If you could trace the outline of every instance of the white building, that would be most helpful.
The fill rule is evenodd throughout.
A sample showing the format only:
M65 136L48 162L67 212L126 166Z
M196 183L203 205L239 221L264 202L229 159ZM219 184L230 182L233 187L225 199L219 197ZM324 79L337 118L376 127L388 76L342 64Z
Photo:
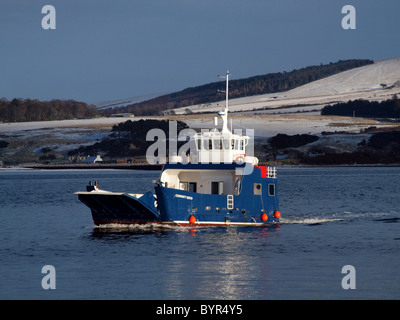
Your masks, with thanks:
M103 161L100 156L101 155L96 155L98 156L89 156L83 161L86 163L94 163L101 162Z

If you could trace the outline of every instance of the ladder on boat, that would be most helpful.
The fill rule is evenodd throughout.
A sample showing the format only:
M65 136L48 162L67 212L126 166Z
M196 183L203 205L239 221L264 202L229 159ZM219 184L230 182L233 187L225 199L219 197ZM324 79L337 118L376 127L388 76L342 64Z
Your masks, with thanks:
M232 195L227 195L227 209L229 210L233 210L234 206L234 196Z

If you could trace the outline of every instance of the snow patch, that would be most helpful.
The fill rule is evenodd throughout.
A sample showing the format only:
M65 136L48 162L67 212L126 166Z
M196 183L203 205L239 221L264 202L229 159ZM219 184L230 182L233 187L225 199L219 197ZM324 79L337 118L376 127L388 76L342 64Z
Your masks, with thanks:
M362 99L379 101L390 99L394 93L400 94L400 58L382 60L369 65L345 71L310 83L288 91L233 99L229 100L229 112L246 112L264 109L263 113L274 113L281 112L292 113L316 111L320 110L327 104L342 102L346 102L350 100ZM176 114L185 114L188 107L193 113L210 112L218 112L225 105L224 101L201 104L181 108L173 109ZM281 108L287 106L286 110ZM292 109L287 107L296 107Z

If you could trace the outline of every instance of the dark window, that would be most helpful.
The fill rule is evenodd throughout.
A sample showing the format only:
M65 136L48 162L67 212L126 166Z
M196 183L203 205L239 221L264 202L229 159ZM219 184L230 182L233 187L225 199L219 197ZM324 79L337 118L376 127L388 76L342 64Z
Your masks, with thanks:
M211 194L219 194L219 182L211 182Z
M275 185L273 184L269 184L268 189L270 197L271 196L275 196Z
M189 182L189 190L187 191L193 192L197 192L197 183L195 182Z

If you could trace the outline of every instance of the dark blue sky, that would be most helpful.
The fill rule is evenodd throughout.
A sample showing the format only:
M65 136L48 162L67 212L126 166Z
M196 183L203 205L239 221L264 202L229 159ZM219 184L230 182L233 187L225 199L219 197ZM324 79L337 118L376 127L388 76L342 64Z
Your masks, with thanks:
M153 93L166 93L218 80L216 76L229 68L235 79L266 73L292 70L311 65L355 58L386 59L400 56L400 0L231 0L20 0L0 0L0 96L9 99L16 97L49 100L54 98L73 99L90 102L119 99ZM341 12L342 6L352 4L356 9L356 30L344 30L340 24L344 16ZM56 30L44 30L41 25L42 18L46 15L41 13L42 7L49 4L56 8Z

